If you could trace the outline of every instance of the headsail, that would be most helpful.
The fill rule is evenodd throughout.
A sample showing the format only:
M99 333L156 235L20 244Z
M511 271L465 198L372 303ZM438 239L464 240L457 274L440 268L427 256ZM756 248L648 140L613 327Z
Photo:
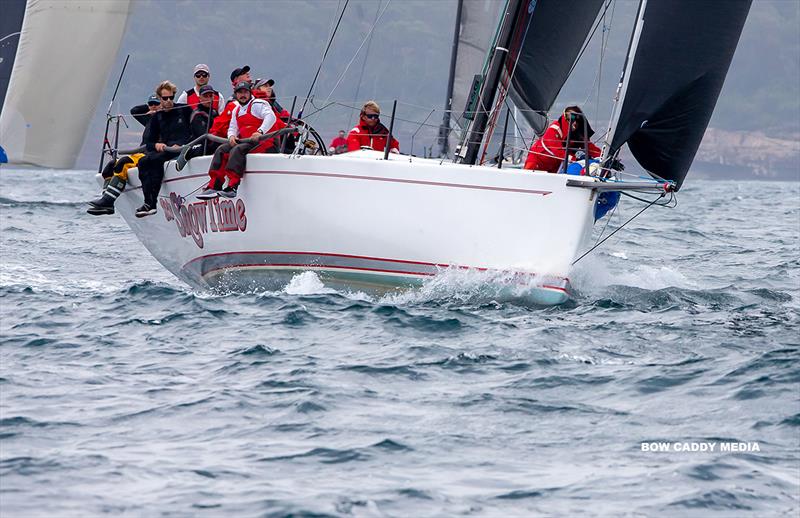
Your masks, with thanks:
M712 114L735 50L752 0L671 0L646 2L641 13L634 53L628 59L622 103L616 123L612 125L612 135L608 155L614 155L626 142L637 161L650 173L664 179L674 181L679 189L691 165Z
M27 0L19 43L0 115L0 145L6 150L10 162L58 168L68 168L73 166L83 142L86 131L120 45L130 8L130 0L69 0ZM3 76L7 73L5 61L0 66Z
M546 115L567 79L602 5L606 0L529 0L517 23L516 48L511 48L511 54L507 64L508 72L512 74L510 94L515 105L522 110L524 117L537 133L542 133L546 124Z

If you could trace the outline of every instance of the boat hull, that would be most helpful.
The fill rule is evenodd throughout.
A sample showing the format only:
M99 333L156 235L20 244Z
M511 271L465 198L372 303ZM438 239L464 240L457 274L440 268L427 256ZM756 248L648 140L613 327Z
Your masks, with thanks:
M196 288L230 290L279 289L300 271L315 271L324 283L337 288L380 293L417 286L432 277L449 271L473 270L490 274L489 278L508 284L511 291L540 304L560 304L568 299L571 262L584 250L591 231L595 194L591 189L567 187L565 175L462 165L396 155L384 161L381 153L362 151L330 157L267 154L249 155L247 171L236 199L196 200L195 195L206 183L210 157L194 158L180 173L169 161L159 197L158 214L139 219L132 213L143 201L137 170L130 170L129 186L117 202L117 209L152 255L174 275Z

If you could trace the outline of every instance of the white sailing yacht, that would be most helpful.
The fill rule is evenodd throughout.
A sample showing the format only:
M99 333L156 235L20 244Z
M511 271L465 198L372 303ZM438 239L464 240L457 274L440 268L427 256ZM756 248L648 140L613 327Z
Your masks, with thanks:
M599 195L608 191L650 192L656 195L680 188L712 113L750 6L750 0L641 2L619 91L617 108L605 146L605 157L614 157L626 143L637 161L653 176L652 180L576 176L482 165L493 124L508 94L528 115L532 127L539 129L575 62L605 0L507 0L483 67L478 71L469 93L457 92L467 103L468 126L452 159L429 159L365 150L334 156L302 154L302 144L293 152L247 156L247 173L235 199L198 200L193 196L206 181L210 157L194 158L179 172L175 161L167 163L157 215L136 219L133 211L143 200L136 170L131 170L129 186L117 201L117 210L151 254L172 273L193 287L242 290L281 287L299 272L314 271L324 283L348 289L386 291L416 285L448 269L471 269L495 273L512 285L524 287L524 296L537 304L559 304L569 299L571 267L589 248ZM459 1L456 41L460 37L463 7Z

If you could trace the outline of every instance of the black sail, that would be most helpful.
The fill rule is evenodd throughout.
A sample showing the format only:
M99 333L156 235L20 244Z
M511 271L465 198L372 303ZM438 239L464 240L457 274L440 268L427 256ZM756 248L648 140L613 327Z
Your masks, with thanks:
M526 119L537 132L543 131L547 113L551 107L568 77L599 11L605 0L529 0L517 23L517 30L507 66L508 72L513 73L510 93L515 105L523 110Z
M626 142L634 157L650 173L661 178L674 181L680 187L691 165L712 114L735 50L752 0L650 0L645 6L641 31L627 78L627 86L608 154L612 155Z

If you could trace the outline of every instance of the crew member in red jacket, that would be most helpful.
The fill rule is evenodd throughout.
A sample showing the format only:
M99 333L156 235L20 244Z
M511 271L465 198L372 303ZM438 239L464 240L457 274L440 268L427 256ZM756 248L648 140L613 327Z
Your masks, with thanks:
M350 131L347 140L347 152L356 151L365 146L377 151L384 151L389 131L380 121L380 106L374 101L369 101L364 104L360 113L360 119L359 124ZM395 153L399 153L399 142L394 138L391 139L390 152Z
M271 106L266 101L253 98L250 83L243 81L235 86L235 95L237 104L233 111L227 134L228 143L223 144L216 150L209 169L210 182L207 186L196 198L209 199L219 196L229 198L236 198L238 186L245 171L247 153L264 153L275 146L274 137L259 142L251 141L250 137L258 137L286 126L277 118ZM228 186L223 190L222 186L227 176Z
M215 119L209 131L209 133L222 138L227 138L227 133L230 123L233 111L237 105L235 97L230 99ZM234 69L230 76L232 87L235 87L239 83L244 81L251 82L250 67L246 65L243 67Z
M570 161L574 160L576 152L585 150L585 139L591 139L593 131L584 117L582 110L576 106L568 106L562 116L550 125L541 137L535 141L530 150L524 165L524 169L544 171L554 173L558 172L564 161L567 150L567 140L569 140L569 149ZM600 156L601 152L599 148L589 141L589 153L592 159ZM587 133L584 139L584 128Z

